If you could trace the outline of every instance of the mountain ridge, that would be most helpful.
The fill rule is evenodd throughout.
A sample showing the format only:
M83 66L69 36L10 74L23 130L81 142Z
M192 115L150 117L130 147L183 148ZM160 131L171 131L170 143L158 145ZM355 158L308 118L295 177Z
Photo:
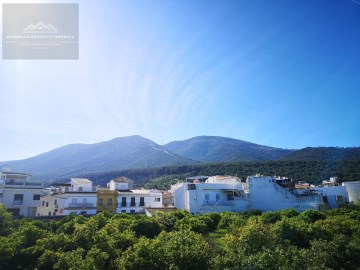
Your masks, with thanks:
M0 162L0 167L9 167L14 171L26 172L41 179L56 179L76 176L84 174L129 169L139 169L205 163L215 163L220 162L225 163L246 161L297 160L360 160L360 147L345 148L333 147L319 147L315 148L309 147L301 149L288 149L266 146L236 139L218 136L198 136L184 140L174 141L161 145L139 135L120 137L102 142L91 144L69 144L26 159L20 160Z
M218 162L247 161L270 160L275 160L280 158L294 150L271 147L231 138L216 136L197 136L195 137L180 141L174 141L164 145L164 147L177 154L195 160L202 162Z

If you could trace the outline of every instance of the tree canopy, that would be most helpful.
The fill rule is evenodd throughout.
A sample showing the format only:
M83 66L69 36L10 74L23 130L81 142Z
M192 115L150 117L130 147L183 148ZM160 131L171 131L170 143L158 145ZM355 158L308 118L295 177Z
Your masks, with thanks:
M354 205L322 212L310 210L299 213L292 209L264 213L255 210L241 213L226 212L195 216L185 211L157 212L152 218L145 215L110 214L105 212L89 217L71 215L58 220L14 219L0 205L0 269L147 269L293 269L358 269L360 263L360 205Z

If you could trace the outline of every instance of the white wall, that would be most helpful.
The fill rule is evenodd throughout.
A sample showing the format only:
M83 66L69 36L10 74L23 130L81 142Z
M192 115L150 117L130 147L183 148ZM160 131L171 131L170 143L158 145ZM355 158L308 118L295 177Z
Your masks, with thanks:
M87 179L83 179L71 178L71 185L74 191L88 191L92 190L92 183L91 181ZM87 180L89 181L86 181Z
M249 200L243 191L241 183L231 184L223 184L201 183L185 183L174 191L174 205L177 209L186 210L195 214L228 211L237 212L249 210ZM228 199L228 193L230 194L233 199Z
M43 189L37 188L32 189L22 188L4 188L2 199L2 203L4 204L6 208L11 209L19 209L19 214L26 217L34 217L36 214L36 208L40 206L40 199L38 200L34 199L34 195L42 195ZM14 204L14 198L15 194L19 194L23 195L23 199L22 204Z
M117 182L113 180L112 179L109 183L109 189L112 190L128 190L133 189L133 183Z
M351 182L344 182L343 185L345 186L349 196L349 201L355 203L359 201L360 199L360 181L355 181Z
M144 208L158 208L162 207L162 192L143 190L132 190L132 192L119 192L118 196L118 200L117 213L125 212L128 213L135 213L144 212ZM122 206L122 198L125 197L126 199L126 206ZM143 197L144 199L144 206L140 206L140 198ZM131 198L135 198L135 206L131 206Z
M321 191L323 195L327 197L328 204L329 208L336 208L350 201L349 200L349 199L347 191L345 186L328 186L330 187L324 186L326 187L315 187L314 190ZM342 199L340 200L339 195Z
M92 192L76 192L72 193L71 192L67 193L55 193L44 196L41 200L41 206L38 208L37 215L44 216L54 215L59 216L65 216L71 213L92 215L97 213L96 212L97 194Z
M264 176L265 177L251 177L247 180L249 184L250 199L251 209L257 209L263 211L273 211L285 209L292 208L298 211L303 211L307 209L313 209L318 210L319 206L322 202L322 196L295 196L287 190L276 184L272 178Z
M40 207L37 208L37 216L49 216L56 215L56 216L65 214L64 213L64 199L63 194L51 194L49 193L41 198Z

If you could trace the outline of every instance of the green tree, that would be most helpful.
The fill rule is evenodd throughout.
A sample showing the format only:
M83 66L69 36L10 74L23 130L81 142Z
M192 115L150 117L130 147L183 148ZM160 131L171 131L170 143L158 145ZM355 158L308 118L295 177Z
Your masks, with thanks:
M12 227L13 223L12 221L12 217L11 213L7 212L5 206L1 204L0 205L0 236L6 236L10 234L11 232Z
M118 265L119 269L125 269L129 270L134 269L176 269L181 270L200 269L209 269L211 261L211 250L209 245L200 235L190 231L176 231L172 232L163 232L156 238L152 240L143 238L131 248L126 251L118 261Z
M151 219L145 216L142 216L142 217L136 220L130 225L129 229L134 231L137 237L145 236L149 238L152 238L158 235L162 230L161 226L159 224L155 219Z

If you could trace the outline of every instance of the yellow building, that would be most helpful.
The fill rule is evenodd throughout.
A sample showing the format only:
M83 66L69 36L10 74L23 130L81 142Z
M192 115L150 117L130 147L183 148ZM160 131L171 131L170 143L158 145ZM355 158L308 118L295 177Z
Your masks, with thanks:
M118 192L115 190L102 189L98 189L97 192L97 213L104 211L108 211L113 214L115 214L117 209L117 204Z

